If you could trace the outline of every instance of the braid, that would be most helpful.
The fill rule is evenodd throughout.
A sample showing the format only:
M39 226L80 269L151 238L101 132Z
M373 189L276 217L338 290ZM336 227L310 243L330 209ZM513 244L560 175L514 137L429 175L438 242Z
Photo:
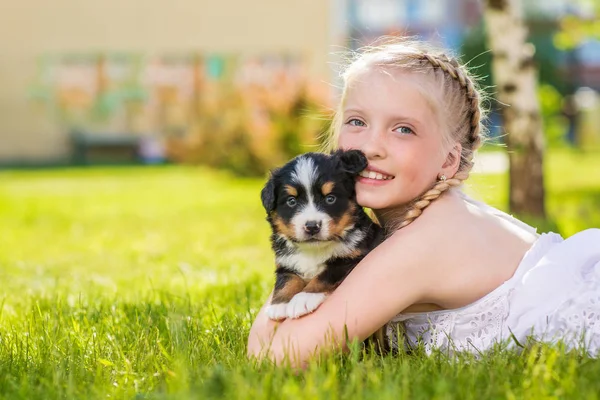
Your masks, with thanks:
M391 222L385 227L387 232L389 234L408 225L414 221L417 217L421 215L424 209L430 205L430 203L438 198L451 187L457 187L461 185L463 180L467 179L469 175L468 171L462 171L464 172L459 172L453 177L444 181L437 181L432 188L428 190L412 202L404 212L401 218L397 221L390 219Z
M427 53L421 53L422 58L428 61L432 65L441 69L455 79L466 92L466 96L469 101L471 115L470 122L470 133L469 137L472 150L475 150L481 146L480 127L481 113L479 92L475 88L473 82L466 73L460 66L456 60L448 58L445 54L438 56L434 56Z
M408 225L421 215L424 209L451 187L458 187L467 179L473 166L473 152L482 145L480 130L481 111L480 104L480 96L471 79L455 59L450 59L444 54L435 56L424 52L415 54L417 58L431 64L434 68L438 68L456 81L465 90L469 108L470 120L469 133L462 145L463 149L459 168L457 173L449 179L438 181L408 206L399 220L390 219L391 224L385 228L389 234Z

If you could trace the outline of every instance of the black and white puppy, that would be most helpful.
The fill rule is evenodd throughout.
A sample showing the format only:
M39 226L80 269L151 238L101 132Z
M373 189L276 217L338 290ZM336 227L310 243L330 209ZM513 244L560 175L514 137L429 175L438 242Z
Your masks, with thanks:
M343 280L365 255L383 240L383 230L369 218L362 208L356 203L355 178L368 164L365 154L357 150L340 150L331 154L309 153L298 156L282 167L273 171L260 196L272 229L271 241L276 263L276 281L271 303L266 310L268 317L275 320L300 317L315 310Z

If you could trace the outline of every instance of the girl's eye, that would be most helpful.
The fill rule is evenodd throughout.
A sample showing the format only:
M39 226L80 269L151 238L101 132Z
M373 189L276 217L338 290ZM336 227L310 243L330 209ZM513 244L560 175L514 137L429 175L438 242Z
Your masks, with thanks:
M396 127L395 131L404 134L414 134L414 131L410 128L406 126L401 126L397 128Z
M291 196L291 197L288 198L286 202L289 207L295 207L297 203L297 202L296 198Z
M335 203L336 199L336 197L335 196L330 194L331 195L326 196L325 200L327 204L331 205Z
M362 121L358 119L351 119L346 123L352 126L361 127L366 126L366 124Z

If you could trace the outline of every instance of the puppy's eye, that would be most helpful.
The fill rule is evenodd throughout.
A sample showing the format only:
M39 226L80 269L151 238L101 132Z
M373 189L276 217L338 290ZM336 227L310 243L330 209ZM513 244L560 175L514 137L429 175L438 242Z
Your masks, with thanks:
M325 200L327 204L334 204L336 202L336 198L335 196L330 194L331 195L326 196Z
M297 201L295 197L291 196L287 199L286 204L290 207L295 207L297 203Z

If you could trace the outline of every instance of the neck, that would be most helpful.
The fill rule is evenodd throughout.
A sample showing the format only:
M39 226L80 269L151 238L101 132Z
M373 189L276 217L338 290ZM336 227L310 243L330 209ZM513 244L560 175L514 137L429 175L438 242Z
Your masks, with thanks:
M390 207L390 208L374 210L373 211L374 214L381 226L385 227L391 223L398 220L404 215L408 208L407 204L402 206Z
M383 209L373 210L374 213L381 226L385 227L392 226L403 218L403 217L413 204L414 200L412 202ZM436 204L446 201L447 198L458 196L466 196L460 189L451 188L440 195L440 197L432 201L430 205L426 209Z

